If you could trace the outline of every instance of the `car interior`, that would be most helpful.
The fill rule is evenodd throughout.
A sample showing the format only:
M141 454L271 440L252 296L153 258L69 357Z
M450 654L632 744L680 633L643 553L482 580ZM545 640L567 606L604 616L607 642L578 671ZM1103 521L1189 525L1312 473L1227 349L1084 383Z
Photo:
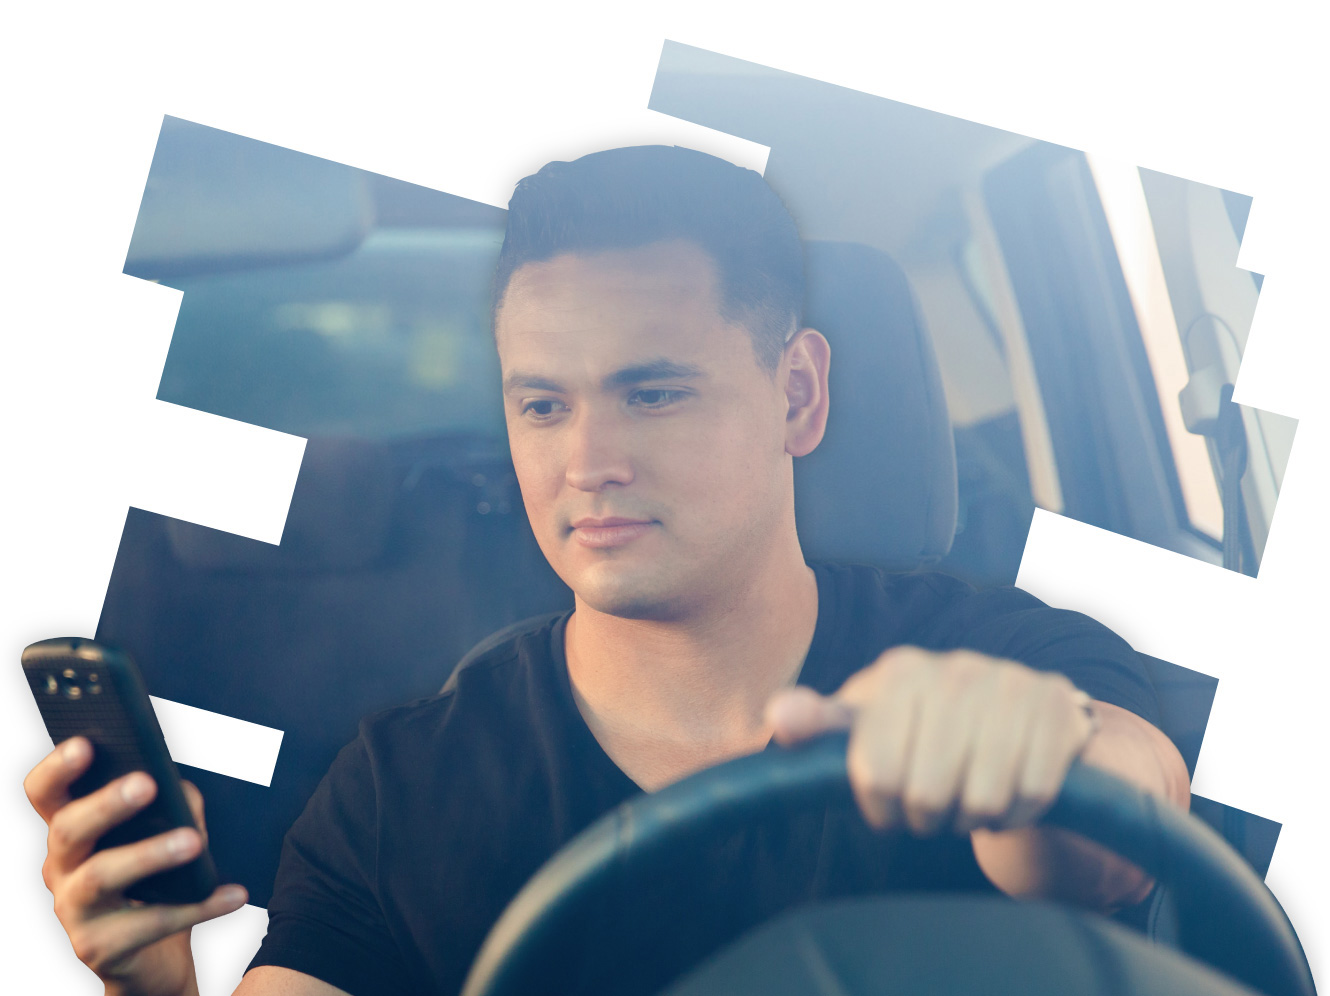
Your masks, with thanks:
M571 594L545 563L529 529L509 459L489 319L490 276L503 236L504 210L177 119L166 118L124 270L184 292L157 398L308 439L282 541L276 546L133 508L128 514L96 637L134 655L154 695L286 731L270 787L188 768L208 801L211 849L224 879L243 883L258 906L269 898L282 836L362 715L434 692L484 637L529 617L571 608ZM1245 471L1226 475L1218 390L1235 377L1260 279L1233 266L1246 208L1243 197L1141 169L1133 174L1171 303L1163 333L1129 280L1136 262L1112 221L1109 173L1079 152L667 42L650 107L770 146L767 176L802 228L808 273L805 322L826 332L833 348L831 419L823 446L796 464L796 512L809 559L874 563L895 570L938 569L978 584L1013 584L1035 506L1255 575L1295 425L1272 412L1239 411ZM1148 657L1167 733L1194 770L1215 685L1213 678ZM1276 842L1279 824L1196 796L1191 807L1263 876ZM1180 377L1156 360L1162 342L1186 361ZM1161 898L1122 919L1147 931Z

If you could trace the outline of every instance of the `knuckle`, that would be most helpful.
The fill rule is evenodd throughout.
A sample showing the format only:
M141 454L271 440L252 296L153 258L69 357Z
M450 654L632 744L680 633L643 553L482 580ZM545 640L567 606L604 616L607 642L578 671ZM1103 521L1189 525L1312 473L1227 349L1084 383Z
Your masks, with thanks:
M91 862L85 862L80 868L76 876L72 876L71 889L81 903L90 904L100 895L104 885L105 877L97 865Z
M918 647L903 644L889 649L879 656L876 663L879 669L903 675L911 674L927 666L934 655Z
M920 648L910 645L898 645L887 649L880 654L877 659L878 663L888 663L894 665L901 665L918 658L921 652Z
M877 796L889 794L892 788L885 769L875 762L865 749L851 749L848 755L848 773L851 784L857 792Z
M54 893L53 910L58 920L67 926L79 922L81 910L72 900L66 888L58 888Z
M61 814L57 814L48 825L48 850L53 852L68 850L75 842L75 836L72 828L69 824L68 819L62 819Z
M159 938L174 934L186 929L194 922L198 920L198 905L171 907L161 906L156 908L154 924L154 937Z
M1005 815L1007 807L1002 800L992 795L986 794L982 796L969 797L965 800L963 806L964 811L975 821L982 824L996 822Z
M1061 674L1049 674L1044 677L1044 686L1046 694L1053 701L1066 701L1069 705L1075 697L1076 689L1073 683L1065 676Z
M924 788L908 787L903 795L902 800L907 811L917 814L935 814L940 812L946 807L947 801L941 794L935 790Z
M37 769L33 769L24 779L23 784L24 793L30 804L36 807L39 793L38 784Z
M196 907L181 907L155 906L150 908L151 912L147 927L147 943L152 943L186 929L197 918L189 915Z
M1022 791L1018 794L1016 808L1029 812L1042 811L1051 805L1057 795L1056 791L1052 791L1040 786L1028 787L1022 786Z
M972 670L984 666L991 659L978 652L963 648L959 648L948 651L941 655L941 659L951 668L962 670Z
M1008 661L1000 661L993 668L993 676L998 687L1007 692L1018 692L1027 686L1031 678L1029 669L1017 663Z
M871 698L887 679L881 660L876 664L861 670L850 676L842 686L837 696L851 703L860 704Z
M94 931L77 928L69 931L69 937L77 959L97 973L106 958L103 946Z
M966 688L973 680L975 676L972 668L964 662L957 661L947 663L938 670L934 680L943 692L953 695Z
M1022 785L1020 796L1022 802L1032 804L1047 804L1052 802L1060 790L1062 777L1059 771L1052 771L1041 777L1034 779L1031 783Z
M941 680L948 690L957 693L991 688L1001 677L1002 668L995 665L991 659L968 651L953 651L947 657L941 671Z
M862 738L858 738L852 744L847 756L848 771L852 785L866 792L881 796L894 795L899 787L896 769L890 759L873 750Z

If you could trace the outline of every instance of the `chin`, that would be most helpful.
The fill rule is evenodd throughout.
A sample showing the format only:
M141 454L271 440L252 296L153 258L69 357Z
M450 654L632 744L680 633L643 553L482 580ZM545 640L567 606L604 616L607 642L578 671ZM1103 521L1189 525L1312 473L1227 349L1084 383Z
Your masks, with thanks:
M639 572L626 572L610 569L612 565L598 565L576 578L564 578L580 601L595 611L620 618L664 621L677 617L689 600L677 584L670 584L660 577L645 577Z

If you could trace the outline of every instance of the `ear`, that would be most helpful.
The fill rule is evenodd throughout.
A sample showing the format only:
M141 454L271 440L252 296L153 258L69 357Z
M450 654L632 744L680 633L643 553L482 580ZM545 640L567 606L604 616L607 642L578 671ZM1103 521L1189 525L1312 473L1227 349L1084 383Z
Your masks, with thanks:
M783 378L788 408L786 419L786 452L795 457L803 456L813 451L820 442L824 434L829 408L828 380L830 363L830 345L821 333L811 328L802 328L786 344L778 374Z

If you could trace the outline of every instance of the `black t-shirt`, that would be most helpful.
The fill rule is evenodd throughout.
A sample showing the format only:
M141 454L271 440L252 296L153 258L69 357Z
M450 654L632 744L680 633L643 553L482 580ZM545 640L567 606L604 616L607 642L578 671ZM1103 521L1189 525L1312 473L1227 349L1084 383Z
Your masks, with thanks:
M564 616L491 649L459 671L444 693L377 714L362 722L359 738L343 749L285 840L269 913L268 933L251 966L278 965L315 976L356 996L457 992L488 930L527 879L567 841L603 814L641 791L604 753L575 706L563 652ZM588 918L568 957L582 983L612 977L614 992L651 992L720 942L794 904L820 898L916 887L994 891L976 864L968 837L903 838L891 844L868 829L851 808L789 814L708 844L691 857L687 871L623 886ZM890 575L866 567L817 565L819 609L815 632L799 681L826 695L892 645L910 644L939 650L964 647L1062 673L1091 695L1158 723L1158 704L1142 661L1124 640L1082 614L1054 609L1014 587L980 591L942 574ZM575 987L550 981L556 992Z

